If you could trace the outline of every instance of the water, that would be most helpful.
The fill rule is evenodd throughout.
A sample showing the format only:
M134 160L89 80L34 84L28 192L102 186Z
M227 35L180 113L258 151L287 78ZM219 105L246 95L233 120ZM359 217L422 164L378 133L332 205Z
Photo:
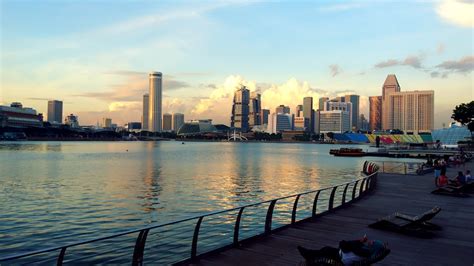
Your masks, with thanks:
M231 208L242 205L338 184L358 178L364 158L336 158L328 154L330 149L340 147L335 145L261 143L173 142L0 142L0 256L59 245L74 241L85 240L150 224L175 220L207 212Z

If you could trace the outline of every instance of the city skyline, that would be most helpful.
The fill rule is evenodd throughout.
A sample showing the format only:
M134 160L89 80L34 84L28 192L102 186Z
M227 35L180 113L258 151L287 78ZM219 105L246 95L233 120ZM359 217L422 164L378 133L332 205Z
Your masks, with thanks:
M356 94L360 95L360 113L368 117L368 96L379 95L386 74L396 74L404 90L435 90L435 129L449 123L452 109L468 97L473 98L472 16L462 16L474 8L472 3L443 2L431 3L323 2L316 5L307 3L229 2L205 3L188 2L170 3L148 3L147 7L127 2L127 13L115 7L107 18L99 19L111 6L98 3L57 3L16 2L3 1L2 6L2 66L0 105L18 101L43 113L47 113L47 99L58 99L64 102L64 114L77 113L81 124L93 124L105 117L110 117L119 124L141 120L143 94L148 92L148 72L163 71L163 113L183 113L189 119L210 118L217 123L229 124L229 108L236 85L243 84L252 91L259 91L262 96L262 109L272 109L281 104L295 108L306 97L320 98ZM390 8L400 20L387 20L375 11L381 8ZM237 18L247 13L252 17L252 25ZM79 12L92 7L94 11L86 14ZM124 35L137 41L121 40ZM304 22L297 18L305 16ZM278 27L278 34L272 33Z

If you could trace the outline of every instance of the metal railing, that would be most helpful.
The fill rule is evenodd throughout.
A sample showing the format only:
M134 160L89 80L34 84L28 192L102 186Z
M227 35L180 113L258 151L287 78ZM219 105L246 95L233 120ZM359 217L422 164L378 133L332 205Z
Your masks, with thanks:
M231 247L238 246L243 242L267 235L275 231L308 219L314 218L332 211L362 197L368 192L375 188L377 176L377 172L360 179L330 187L287 196L229 209L200 215L172 222L155 225L85 241L81 241L69 244L0 258L0 263L5 262L22 264L27 263L42 263L62 265L64 263L131 263L135 265L141 265L146 262L163 264L184 263L194 261L204 255ZM203 226L207 221L210 231L203 230Z
M423 170L427 168L422 165L425 165L421 162L410 162L390 161L372 161L375 163L380 167L379 172L382 173L402 174L407 175L415 175L420 174L420 170Z

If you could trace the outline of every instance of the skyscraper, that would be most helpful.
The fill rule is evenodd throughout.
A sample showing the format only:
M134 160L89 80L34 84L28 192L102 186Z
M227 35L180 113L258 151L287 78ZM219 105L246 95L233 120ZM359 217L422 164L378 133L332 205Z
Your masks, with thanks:
M396 77L394 74L390 74L392 75L387 75L387 77L383 85L382 90L382 129L393 129L389 127L389 120L391 115L392 115L389 111L389 109L387 109L389 105L387 101L387 95L391 93L400 92L400 86Z
M374 130L381 130L382 128L382 121L381 123L382 117L382 96L370 96L369 99L369 130L373 131Z
M270 114L270 110L266 109L261 109L261 124L264 125L264 124L268 125L269 121L268 120Z
M149 131L154 132L160 132L162 129L162 72L154 72L149 74L149 121L148 128L149 126Z
M249 129L249 111L250 91L245 87L238 89L234 94L232 111L231 120L231 127L242 132L247 132Z
M386 79L383 85L382 92L382 100L385 100L385 98L388 93L395 92L400 92L400 86L396 77L394 74L389 74Z
M320 99L319 97L319 101L318 110L320 111L324 111L325 109L325 102L329 100L329 98L327 97L321 97Z
M290 114L290 107L288 106L280 105L275 108L275 113L280 114Z
M48 122L53 123L62 123L62 122L63 102L58 100L49 100L48 103L48 116L47 118Z
M166 113L164 114L163 115L163 122L162 131L168 131L168 132L172 130L172 114Z
M359 122L359 106L360 96L358 95L345 95L345 101L346 103L349 102L352 104L352 108L351 115L352 116L351 121L351 128L358 128Z
M184 114L180 113L174 113L173 116L173 129L176 133L178 131L180 127L184 124Z
M149 94L144 94L143 97L143 106L142 123L142 128L140 128L144 131L148 131L149 117Z
M330 111L319 111L319 129L320 133L327 133L331 132L336 133L343 133L350 130L350 120L351 116L350 116L349 112L341 110L334 110Z
M295 113L296 117L303 117L303 105L297 105L296 108Z
M431 91L417 91L393 92L386 94L384 112L387 111L387 123L384 127L384 129L399 129L405 132L417 133L420 132L430 132L434 126L434 91L430 90Z
M305 119L305 127L307 132L314 132L314 122L313 103L313 97L304 97L303 102L303 115Z
M261 96L260 94L256 92L252 92L250 95L249 106L249 127L252 127L256 125L261 125L261 119L260 115L261 111Z

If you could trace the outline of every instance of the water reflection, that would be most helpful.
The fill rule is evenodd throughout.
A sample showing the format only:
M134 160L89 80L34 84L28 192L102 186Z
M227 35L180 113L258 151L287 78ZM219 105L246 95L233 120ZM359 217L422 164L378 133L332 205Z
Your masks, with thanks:
M329 156L328 151L335 146L318 145L243 143L187 143L183 145L179 142L17 142L13 143L0 143L0 239L0 255L40 248L50 245L59 245L75 239L84 240L155 222L166 222L205 212L220 210L318 188L351 180L358 176L364 158L336 158Z

